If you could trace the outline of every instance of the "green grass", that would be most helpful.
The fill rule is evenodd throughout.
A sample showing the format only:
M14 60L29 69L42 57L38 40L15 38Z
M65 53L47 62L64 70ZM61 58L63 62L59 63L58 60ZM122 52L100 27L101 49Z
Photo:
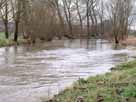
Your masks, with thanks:
M6 46L10 46L16 44L11 40L5 39L1 39L0 37L0 47Z
M5 40L5 36L4 32L0 32L0 47L12 45L14 42L12 40L6 39Z
M5 39L5 35L4 32L0 32L0 37L1 39Z
M54 96L55 97L51 100L55 100L52 102L76 102L77 98L77 97L82 96L84 100L84 102L101 102L102 101L99 101L100 99L105 100L103 102L136 102L136 61L131 61L133 62L124 63L116 67L116 70L114 70L110 73L108 73L104 75L100 75L93 77L88 78L87 80L81 79L74 83L74 84L72 87L68 88L62 92L58 95Z
M9 37L9 39L6 39L5 36L4 32L0 32L0 47L9 46L17 44L11 39L13 38ZM19 44L22 44L27 43L27 40L25 39L19 38L18 41Z

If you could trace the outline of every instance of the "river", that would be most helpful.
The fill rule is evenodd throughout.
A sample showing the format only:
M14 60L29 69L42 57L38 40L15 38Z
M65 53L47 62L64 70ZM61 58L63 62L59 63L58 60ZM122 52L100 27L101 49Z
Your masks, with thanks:
M64 89L72 84L72 83L80 78L87 78L87 77L105 73L110 71L111 68L118 64L132 59L132 56L135 56L135 51L128 47L117 48L115 49L111 43L105 40L98 39L96 40L93 39L88 42L88 44L86 40L79 41L81 40L68 40L54 41L50 43L48 43L36 44L35 46L25 45L20 46L16 47L16 46L0 48L0 102L41 102L58 93Z

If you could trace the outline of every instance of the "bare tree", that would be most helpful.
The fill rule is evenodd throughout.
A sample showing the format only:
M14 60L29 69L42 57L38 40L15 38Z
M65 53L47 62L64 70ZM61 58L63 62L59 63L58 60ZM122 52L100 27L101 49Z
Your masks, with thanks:
M99 31L102 36L103 36L105 32L104 29L104 23L105 17L104 13L105 13L104 0L100 0L99 5L99 9L98 13L100 21L100 29L99 27L100 31Z
M92 34L90 35L95 36L96 36L98 32L97 31L97 11L96 7L97 9L98 0L90 0L89 5L90 6L89 11L92 25L91 23L91 32Z
M0 0L0 10L4 5L5 1L4 0Z
M8 25L9 19L9 4L8 0L4 0L2 1L3 5L0 10L0 14L4 24L5 28L5 36L7 40L9 37Z
M20 21L23 10L22 2L23 3L22 1L24 0L10 0L11 7L12 9L12 13L15 26L14 24L15 28L14 35L14 41L17 42L18 40L19 26Z
M51 40L54 36L60 38L60 40L62 36L64 36L71 39L72 38L77 37L76 33L80 33L80 39L83 33L87 34L87 38L90 39L90 37L99 35L98 34L98 28L100 24L100 32L103 37L105 31L104 26L104 20L106 19L111 22L111 29L112 35L116 43L119 43L119 40L122 40L126 38L128 34L129 19L132 9L132 1L134 0L111 0L107 2L103 0L1 0L0 3L0 10L1 16L5 26L5 34L7 39L8 37L8 24L9 18L12 14L15 28L14 35L14 41L18 41L18 35L20 30L24 37L27 35L27 37L30 37L34 39L38 38L42 39ZM109 7L108 8L107 13L105 10L105 3L107 3ZM105 17L105 12L110 15L109 17Z
M72 14L71 10L72 4L72 0L62 0L63 2L64 13L66 18L67 23L69 28L70 35L73 36L73 32L72 23Z
M97 2L98 4L97 0L86 0L86 12L87 26L87 31L89 39L91 37L89 36L96 36L97 30L97 16L96 12ZM90 34L91 32L91 35Z
M80 25L81 32L80 33L80 37L81 39L81 35L83 32L83 21L82 16L80 10L80 4L78 3L82 2L80 0L76 0L75 4L76 6L78 17L79 17Z
M36 1L36 0L31 2L30 12L28 17L27 26L28 24L27 29L29 30L25 31L29 34L29 36L32 40L32 42L35 42L36 39L47 40L45 41L50 41L52 40L54 36L56 36L57 31L56 28L57 30L59 19L58 21L57 15L56 8L54 4L54 2L46 0L42 0Z
M128 23L129 19L132 9L132 0L111 0L110 5L111 15L110 19L111 17L112 29L112 33L116 44L117 44L121 41L119 40L124 40L126 38L128 31Z
M89 10L90 6L89 5L89 1L91 0L86 0L86 16L87 20L86 18L87 22L87 30L88 40L90 37L90 23Z
M22 14L20 22L20 26L19 27L21 31L21 33L22 33L24 38L27 39L25 38L29 38L29 34L27 34L27 31L29 31L28 27L29 23L28 25L29 19L29 15L31 11L30 12L31 8L30 10L31 6L30 7L31 0L22 0Z
M61 6L63 6L59 3L62 1L58 0L54 0L55 2L56 10L58 15L60 27L59 28L59 32L57 33L60 33L56 35L59 37L60 40L63 34L64 35L65 26L64 19L63 14L62 16L62 11Z

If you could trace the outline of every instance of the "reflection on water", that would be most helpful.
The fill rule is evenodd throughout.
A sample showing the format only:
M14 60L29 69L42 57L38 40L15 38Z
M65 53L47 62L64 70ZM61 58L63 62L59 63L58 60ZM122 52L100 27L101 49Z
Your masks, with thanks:
M0 48L0 102L40 102L42 97L46 98L50 97L55 94L62 90L67 86L71 85L73 82L79 78L87 78L87 77L92 75L101 74L109 71L111 67L122 62L126 61L131 58L131 56L135 53L131 50L126 48L114 49L113 48L112 44L107 41L103 40L94 40L94 39L89 41L89 45L87 45L87 41L83 40L82 41L78 40L53 41L52 43L38 44L34 46L28 46L10 47Z

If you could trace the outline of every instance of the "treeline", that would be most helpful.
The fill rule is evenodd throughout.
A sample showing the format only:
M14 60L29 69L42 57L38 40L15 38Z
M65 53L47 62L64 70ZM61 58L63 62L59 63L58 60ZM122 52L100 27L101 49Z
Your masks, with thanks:
M55 37L61 39L62 37L66 37L71 39L76 38L84 38L82 37L88 38L95 37L100 36L98 37L103 37L106 35L110 36L116 42L114 43L119 43L120 40L123 40L127 38L128 34L128 28L131 23L133 19L132 10L133 12L134 4L135 0L106 0L108 1L102 0L0 0L0 16L3 21L5 28L5 36L7 39L9 38L8 23L10 21L14 22L14 41L17 42L19 34L23 35L24 38L30 38L34 41L38 38L42 40L45 40L50 41Z

